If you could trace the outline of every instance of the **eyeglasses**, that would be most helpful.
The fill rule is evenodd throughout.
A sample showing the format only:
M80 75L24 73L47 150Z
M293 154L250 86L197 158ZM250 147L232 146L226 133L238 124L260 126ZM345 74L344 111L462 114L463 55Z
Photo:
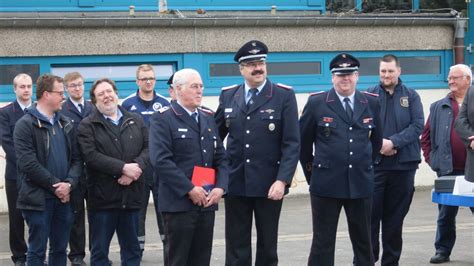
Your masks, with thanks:
M464 77L465 76L450 76L446 79L449 81L451 80L455 81L460 79Z
M138 80L142 82L155 81L155 77L151 77L147 78L138 78Z
M252 63L247 63L241 64L245 67L253 68L262 67L266 65L266 62L250 62Z
M76 88L81 87L85 84L81 82L82 83L72 83L67 85L66 87L69 88Z
M48 91L48 93L56 93L61 96L64 96L64 91L56 91L52 90L54 91Z

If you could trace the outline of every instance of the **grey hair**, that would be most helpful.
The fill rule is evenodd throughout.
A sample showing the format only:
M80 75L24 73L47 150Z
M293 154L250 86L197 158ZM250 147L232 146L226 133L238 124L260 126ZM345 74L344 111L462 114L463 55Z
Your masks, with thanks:
M471 85L472 85L472 71L470 67L464 64L457 64L450 67L450 71L454 69L458 69L462 71L463 72L463 76L465 76L469 77Z
M201 77L198 71L194 69L189 68L185 68L176 72L173 77L173 81L172 85L175 90L176 88L176 86L185 86L190 76L196 75L200 77Z

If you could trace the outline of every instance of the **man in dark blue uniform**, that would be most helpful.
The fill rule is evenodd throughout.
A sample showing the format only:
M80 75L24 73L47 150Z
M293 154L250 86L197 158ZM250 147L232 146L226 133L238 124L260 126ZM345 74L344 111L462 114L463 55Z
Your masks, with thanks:
M301 145L301 154L300 159L307 181L310 186L313 226L313 238L308 265L334 265L335 244L338 220L341 208L344 207L349 227L349 232L354 252L354 265L374 265L370 239L370 213L371 197L373 190L373 158L380 150L382 139L382 133L378 114L380 108L376 95L363 93L355 90L358 77L359 60L348 54L344 53L338 55L331 61L330 66L332 77L333 88L327 92L315 93L310 96L300 119Z
M175 73L173 83L176 101L172 101L171 106L163 108L152 116L150 126L150 159L158 176L159 188L159 210L163 213L165 231L167 242L165 261L164 266L208 266L210 263L215 215L217 204L227 188L228 182L228 167L222 142L219 136L212 112L199 108L202 98L203 86L201 78L198 72L192 69L184 69ZM209 177L207 185L198 182L197 177ZM201 170L207 174L201 175Z
M24 234L24 220L22 216L21 211L16 208L16 202L18 197L17 180L16 157L13 140L13 133L16 122L22 117L32 102L32 80L29 75L22 73L16 76L13 81L14 90L16 97L15 101L0 109L0 136L1 145L6 155L5 182L5 187L7 199L9 220L9 242L14 264L20 266L26 264L26 257L27 247Z
M220 96L218 109L215 115L221 138L227 137L227 156L230 160L229 188L225 199L226 215L226 265L252 265L251 239L252 219L255 214L257 237L257 247L255 265L277 265L278 261L277 250L279 219L284 195L288 193L297 164L299 151L298 111L295 95L291 88L285 85L272 83L267 77L266 60L268 49L266 45L259 41L250 41L242 46L235 55L234 60L239 63L239 69L245 80L244 84L232 86L223 89Z
M155 92L156 76L152 65L148 64L143 64L138 67L136 73L136 83L139 88L136 93L134 93L126 98L122 103L122 105L127 111L140 114L148 128L151 115L163 107L169 105L168 100L162 95ZM155 185L152 165L144 170L143 177L145 180L145 187L142 204L140 211L139 231L138 234L142 256L144 250L146 233L145 226L147 208L149 204L150 191L152 192L154 203L158 227L161 239L165 246L165 241L163 227L163 223L161 215L158 210L158 189Z
M401 70L399 60L393 55L386 55L381 59L379 67L380 84L367 91L378 94L381 107L380 115L383 122L383 145L376 159L375 166L375 180L372 210L372 242L374 258L377 262L379 255L379 232L381 223L382 245L383 250L381 260L381 265L397 265L402 252L402 234L403 222L411 203L414 191L414 177L421 159L419 138L424 126L424 117L422 104L419 96L416 91L405 86L400 79Z
M85 245L86 241L85 232L85 206L84 201L87 191L87 187L85 171L84 171L80 178L78 188L71 193L71 201L74 205L74 222L70 233L69 246L70 250L68 256L72 266L83 266L87 265L84 261L85 253ZM84 79L80 73L76 72L70 72L65 75L64 80L65 86L69 96L67 100L63 104L60 112L66 116L72 119L75 131L83 118L88 116L92 110L93 106L89 101L85 101L84 96Z

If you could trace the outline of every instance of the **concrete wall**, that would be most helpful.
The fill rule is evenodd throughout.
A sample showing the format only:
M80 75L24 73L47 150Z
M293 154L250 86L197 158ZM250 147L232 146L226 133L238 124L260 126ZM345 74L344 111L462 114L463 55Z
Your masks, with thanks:
M93 55L168 53L217 52L235 52L242 44L251 39L258 39L264 41L272 52L311 51L368 51L401 50L438 50L451 49L453 44L453 27L446 25L438 26L399 26L383 27L375 26L363 27L349 26L327 27L264 27L260 28L238 27L182 27L164 28L160 27L132 28L14 28L0 27L0 36L9 36L0 42L0 57L37 56Z
M424 107L425 119L428 117L430 103L442 98L447 94L448 90L418 90ZM436 176L434 172L429 167L425 162L422 162L416 176L415 181L415 186L429 186L433 185L433 181ZM294 194L303 193L308 193L308 188L300 164L294 178L293 184L290 193ZM0 212L4 212L7 211L7 207L4 184L4 179L0 177ZM203 104L215 110L217 109L218 103L218 97L214 96L212 97L205 97ZM308 98L308 94L297 94L297 99L300 115ZM5 159L3 149L0 149L0 176L4 177Z

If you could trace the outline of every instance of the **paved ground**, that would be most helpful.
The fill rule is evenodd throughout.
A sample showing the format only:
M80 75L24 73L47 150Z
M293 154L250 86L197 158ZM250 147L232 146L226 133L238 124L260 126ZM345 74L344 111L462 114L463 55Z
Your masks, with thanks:
M287 266L301 266L306 264L312 236L311 225L310 205L308 196L299 195L288 197L284 202L280 226L279 251L280 265ZM429 265L428 260L434 253L433 242L436 228L435 223L437 215L437 206L430 202L430 190L419 190L415 194L411 209L405 221L404 232L404 248L400 265ZM450 261L447 265L458 266L474 266L474 217L468 208L461 208L457 218L457 242ZM163 265L162 252L162 246L159 240L154 214L149 207L147 226L147 243L142 265ZM352 252L344 214L342 212L337 236L336 251L336 265L351 265ZM216 213L216 222L212 260L210 265L217 266L224 265L225 252L224 229L224 208ZM0 265L11 265L8 243L8 221L6 215L0 215L0 239L4 239L0 243ZM114 238L111 248L110 257L116 265L120 265L119 246Z

